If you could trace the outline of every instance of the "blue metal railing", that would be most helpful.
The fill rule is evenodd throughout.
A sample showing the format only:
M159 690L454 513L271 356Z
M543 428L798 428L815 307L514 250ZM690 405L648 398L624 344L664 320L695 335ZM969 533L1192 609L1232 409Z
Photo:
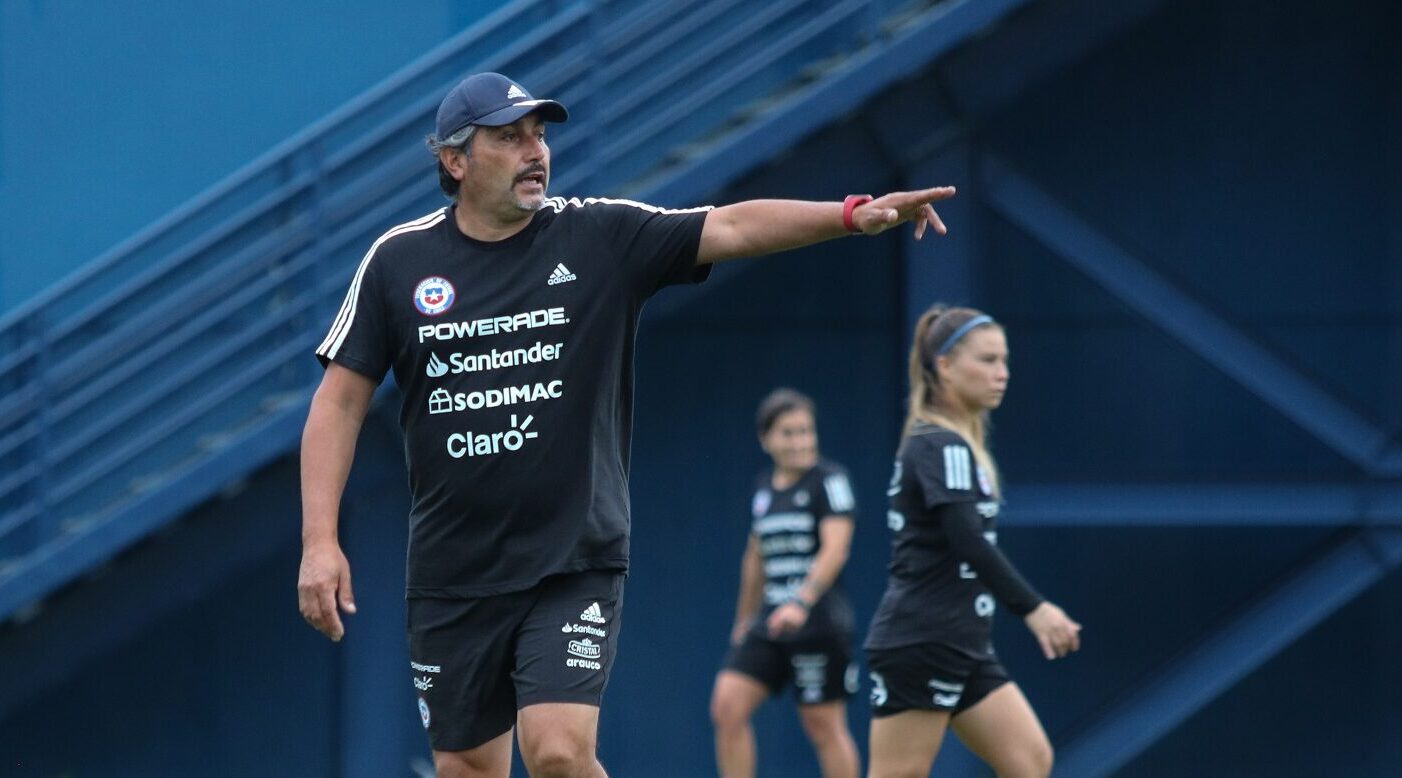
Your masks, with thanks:
M151 511L143 495L188 473L239 439L230 430L250 429L275 417L282 435L320 373L309 355L343 294L349 271L374 236L389 226L443 204L433 184L433 159L422 146L439 99L463 74L487 69L508 72L540 95L559 96L575 117L551 136L557 163L554 191L566 194L610 193L668 163L677 147L698 143L743 119L754 103L803 79L824 63L881 42L883 21L965 0L817 0L669 2L634 0L515 0L98 258L51 291L0 320L0 587L23 570L25 558L54 552L79 534L130 511ZM219 483L191 482L185 498L214 493Z

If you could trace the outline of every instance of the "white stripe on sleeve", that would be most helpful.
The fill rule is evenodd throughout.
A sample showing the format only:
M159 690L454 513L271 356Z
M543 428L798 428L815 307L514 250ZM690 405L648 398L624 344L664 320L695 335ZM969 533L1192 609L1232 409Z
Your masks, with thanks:
M316 353L330 359L334 359L348 334L354 321L362 280L371 260L380 246L392 237L409 232L431 228L445 218L447 208L443 208L435 212L410 222L405 223L392 228L375 241L362 259L336 318L326 337L318 347Z
M548 198L544 204L557 212L561 212L567 207L574 207L581 208L591 205L608 204L629 206L653 213L668 214L679 214L703 212L712 210L714 206L708 205L690 208L676 209L663 208L632 200L622 199L589 197L582 200L576 197L567 199L559 196Z
M843 473L834 473L824 478L824 487L831 511L835 514L842 514L851 512L855 506L855 502L848 478Z
M943 452L946 477L946 488L952 490L967 490L972 488L972 484L969 449L965 446L952 444L944 447Z

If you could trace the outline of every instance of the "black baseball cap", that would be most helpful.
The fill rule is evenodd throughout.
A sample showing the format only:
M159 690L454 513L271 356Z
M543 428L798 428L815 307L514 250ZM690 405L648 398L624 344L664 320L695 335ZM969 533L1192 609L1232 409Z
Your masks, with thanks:
M562 104L553 100L534 99L523 87L499 73L486 72L469 76L452 89L441 102L436 119L436 137L440 142L470 125L499 126L511 124L532 111L538 111L545 121L565 122L569 114Z

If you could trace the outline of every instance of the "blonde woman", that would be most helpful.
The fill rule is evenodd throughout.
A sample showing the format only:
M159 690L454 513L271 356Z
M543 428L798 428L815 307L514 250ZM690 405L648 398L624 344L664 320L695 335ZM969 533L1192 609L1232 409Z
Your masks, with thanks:
M1049 660L1079 649L1079 624L1036 592L997 548L996 521L1002 499L998 472L986 444L989 412L1000 405L1009 381L1008 348L1002 326L976 309L934 306L918 319L910 356L910 405L890 484L888 522L893 535L888 584L864 645L873 683L869 778L927 777L949 727L1002 778L1045 777L1052 771L1052 747L1028 701L1000 663L991 642L992 617L998 603L1024 620Z

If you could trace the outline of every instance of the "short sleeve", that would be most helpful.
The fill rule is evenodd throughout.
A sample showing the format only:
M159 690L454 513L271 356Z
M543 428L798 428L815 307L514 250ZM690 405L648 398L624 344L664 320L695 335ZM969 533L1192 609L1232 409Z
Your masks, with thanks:
M943 504L976 501L980 499L975 472L976 462L972 451L968 445L953 435L928 435L916 439L917 445L909 446L907 455L911 460L907 465L916 477L921 487L925 508L932 508Z
M820 519L826 516L839 515L854 515L856 511L856 502L847 473L839 468L831 468L822 473L818 497L817 515Z
M625 263L635 274L637 292L643 300L668 285L702 282L709 276L711 265L696 265L702 229L711 207L675 210L624 201L619 210L624 222L622 226L626 246Z
M389 347L388 324L378 268L373 253L365 257L351 283L343 302L326 336L316 350L316 356L325 368L333 361L377 381L381 381L392 363L392 354Z

